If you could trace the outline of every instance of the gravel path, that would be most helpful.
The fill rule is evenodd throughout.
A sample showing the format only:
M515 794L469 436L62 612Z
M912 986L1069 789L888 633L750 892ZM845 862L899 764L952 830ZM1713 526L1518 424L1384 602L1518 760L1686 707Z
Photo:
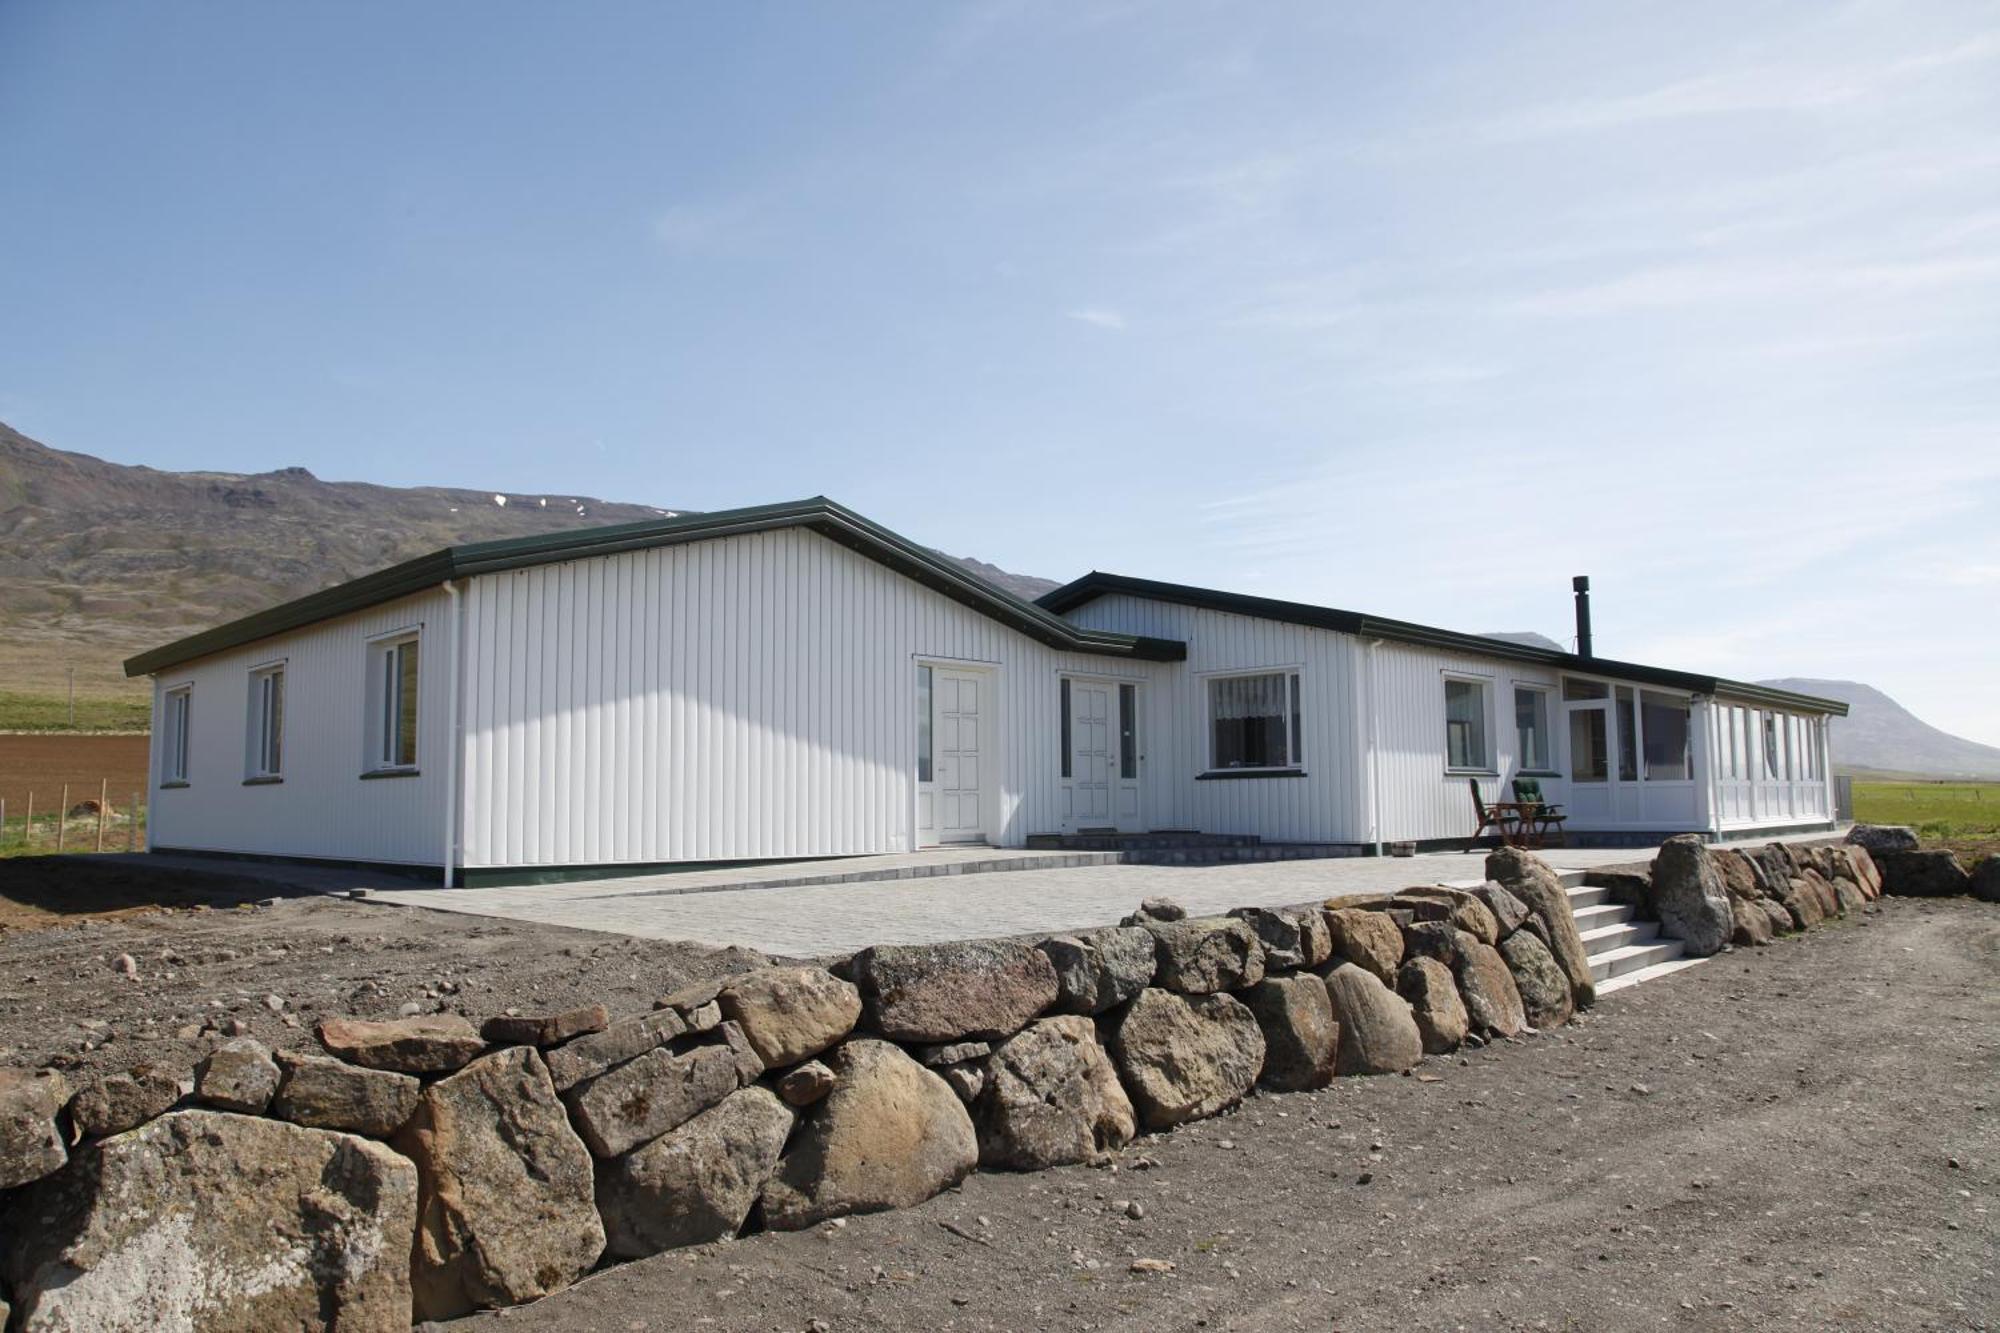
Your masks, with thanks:
M1965 900L1886 900L1861 917L1617 994L1563 1033L1425 1063L1417 1077L1346 1080L1326 1092L1257 1098L1236 1113L1131 1146L1118 1170L1069 1169L1025 1177L983 1173L927 1205L800 1234L769 1235L616 1267L536 1306L452 1324L453 1331L804 1330L816 1318L832 1330L1742 1329L1985 1329L1999 1312L2000 911ZM1172 1262L1171 1274L1133 1274L1135 1257Z

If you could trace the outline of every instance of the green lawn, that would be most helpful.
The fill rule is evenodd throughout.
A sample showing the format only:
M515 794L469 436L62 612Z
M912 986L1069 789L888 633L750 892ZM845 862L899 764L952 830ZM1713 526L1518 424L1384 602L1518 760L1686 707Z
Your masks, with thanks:
M1962 783L1914 781L1878 782L1857 780L1854 785L1855 819L1860 822L1911 825L1922 839L1952 847L1968 865L1983 856L2000 852L2000 783Z
M66 696L0 691L0 731L78 732L145 732L149 727L150 702L145 697L78 697L75 702L75 724L70 724L70 707Z

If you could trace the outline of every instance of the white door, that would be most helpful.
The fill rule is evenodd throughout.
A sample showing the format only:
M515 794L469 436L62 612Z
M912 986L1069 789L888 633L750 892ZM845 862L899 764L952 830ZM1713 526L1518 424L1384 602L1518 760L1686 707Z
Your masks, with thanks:
M984 680L980 674L938 668L933 672L934 742L935 746L933 795L938 842L977 842L985 837L982 748L985 740L983 720Z
M1585 702L1568 702L1563 706L1567 724L1569 814L1581 824L1602 824L1615 819L1615 784L1612 763L1614 736L1611 704L1607 699Z
M1115 825L1112 803L1115 766L1113 702L1113 688L1110 684L1083 680L1070 681L1071 782L1070 824L1074 828L1103 828Z

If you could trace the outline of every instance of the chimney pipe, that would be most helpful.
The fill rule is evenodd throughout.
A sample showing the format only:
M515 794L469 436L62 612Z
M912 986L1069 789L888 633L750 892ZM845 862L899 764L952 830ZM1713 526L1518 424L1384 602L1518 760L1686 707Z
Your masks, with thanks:
M1572 584L1575 597L1575 611L1577 646L1576 651L1578 655L1587 658L1593 656L1593 648L1589 594L1590 584L1588 575L1573 576Z

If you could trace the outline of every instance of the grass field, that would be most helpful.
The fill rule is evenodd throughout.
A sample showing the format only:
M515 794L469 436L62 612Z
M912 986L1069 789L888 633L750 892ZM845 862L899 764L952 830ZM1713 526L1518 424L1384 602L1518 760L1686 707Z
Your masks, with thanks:
M1866 782L1857 780L1854 786L1855 818L1860 822L1911 825L1924 841L1952 847L1969 866L1985 855L2000 854L2000 783L1898 782Z
M80 694L74 703L74 726L67 696L0 690L0 731L69 732L145 732L150 723L150 701L147 697L90 695Z

